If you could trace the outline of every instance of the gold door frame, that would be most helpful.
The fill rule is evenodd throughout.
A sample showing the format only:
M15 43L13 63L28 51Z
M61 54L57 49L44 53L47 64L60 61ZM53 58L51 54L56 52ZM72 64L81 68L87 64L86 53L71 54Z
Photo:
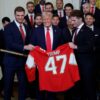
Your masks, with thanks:
M33 0L33 1L35 5L39 3L40 0Z
M100 0L96 0L96 5L100 10Z

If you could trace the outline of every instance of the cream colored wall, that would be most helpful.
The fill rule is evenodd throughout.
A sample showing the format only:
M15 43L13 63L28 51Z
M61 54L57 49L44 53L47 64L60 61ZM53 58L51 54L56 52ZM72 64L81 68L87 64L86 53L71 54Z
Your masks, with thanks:
M11 18L12 21L14 18L14 10L16 6L21 6L25 8L26 8L26 2L31 0L0 0L0 29L2 27L1 20L4 16L7 16Z

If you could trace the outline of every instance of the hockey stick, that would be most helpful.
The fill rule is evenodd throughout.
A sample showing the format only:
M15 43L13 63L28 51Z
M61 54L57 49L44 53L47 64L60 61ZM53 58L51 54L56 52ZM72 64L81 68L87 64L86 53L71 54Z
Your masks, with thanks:
M8 53L11 54L20 56L25 57L27 57L27 55L20 53L12 51L1 49L0 48L0 52Z

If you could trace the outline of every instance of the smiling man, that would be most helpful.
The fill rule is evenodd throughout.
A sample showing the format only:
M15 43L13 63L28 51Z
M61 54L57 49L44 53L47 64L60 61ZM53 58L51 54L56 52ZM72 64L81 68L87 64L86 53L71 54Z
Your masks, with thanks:
M4 31L5 43L5 49L8 50L17 52L21 53L26 54L25 51L27 50L31 50L33 46L29 45L28 46L30 35L28 28L23 24L25 13L25 12L24 8L20 7L16 7L14 11L15 19L15 20L5 27ZM4 100L11 100L11 93L14 77L14 76L16 72L19 84L19 90L18 94L19 92L18 100L25 100L26 92L25 94L26 88L26 79L24 70L24 66L26 59L26 58L16 55L9 54L5 54L4 59L4 74L5 72L4 77Z
M73 23L73 25L76 29L73 35L72 42L73 40L73 44L69 46L72 46L70 47L74 48L76 58L77 64L78 62L79 69L81 80L81 92L80 90L81 94L81 100L96 100L96 91L94 81L95 83L94 79L95 81L95 74L94 76L95 70L94 63L93 56L94 58L93 51L94 35L94 33L84 24L83 19L83 15L80 10L74 10L71 15L72 25Z

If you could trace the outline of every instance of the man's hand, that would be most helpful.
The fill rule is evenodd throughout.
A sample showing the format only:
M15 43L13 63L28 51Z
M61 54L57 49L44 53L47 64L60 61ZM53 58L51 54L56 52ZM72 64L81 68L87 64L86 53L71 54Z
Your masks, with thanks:
M69 44L70 48L75 49L77 49L77 44L76 46L73 42L69 42Z
M24 50L33 50L34 48L35 47L31 44L26 45L24 46Z

